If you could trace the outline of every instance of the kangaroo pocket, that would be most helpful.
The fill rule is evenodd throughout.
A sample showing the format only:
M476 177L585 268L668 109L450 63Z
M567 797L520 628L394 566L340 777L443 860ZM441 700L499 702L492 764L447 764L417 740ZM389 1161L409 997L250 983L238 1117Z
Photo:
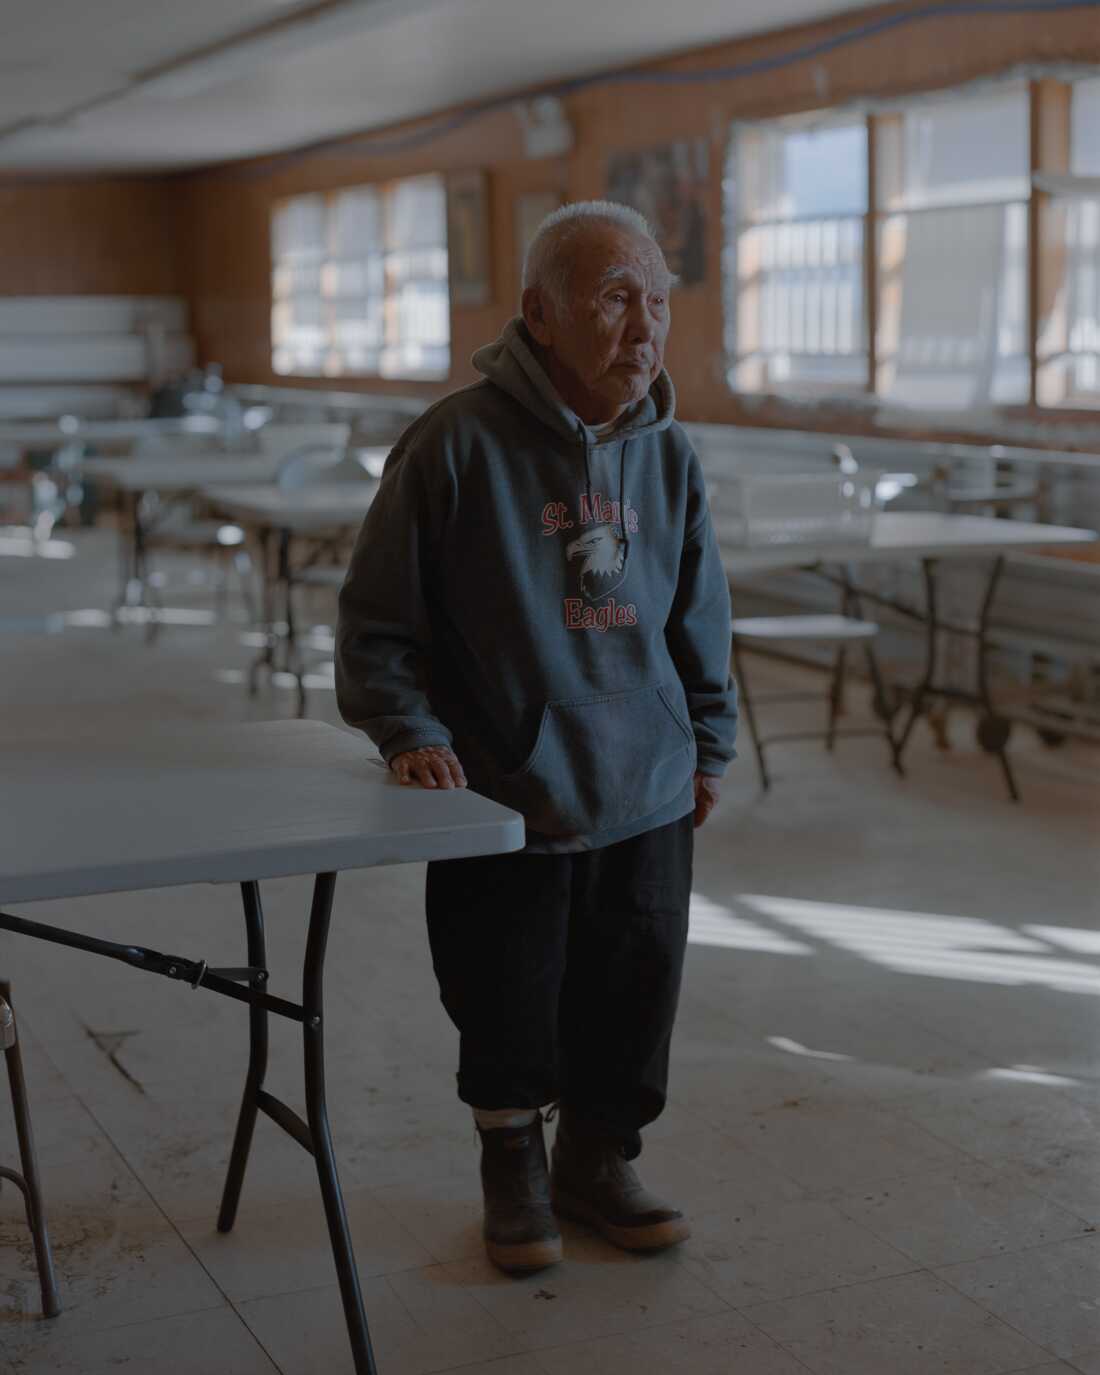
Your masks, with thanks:
M531 830L547 836L592 835L654 812L677 796L691 777L695 762L695 739L683 708L681 690L660 685L626 692L549 702L544 708L534 748L520 770L502 777L492 791L495 798L521 812Z

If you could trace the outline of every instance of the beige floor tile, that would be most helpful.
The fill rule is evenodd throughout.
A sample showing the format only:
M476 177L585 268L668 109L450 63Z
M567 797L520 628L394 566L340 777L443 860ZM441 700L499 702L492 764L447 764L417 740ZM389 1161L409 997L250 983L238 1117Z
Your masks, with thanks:
M1018 1373L1018 1375L1078 1375L1078 1372L1084 1371L1088 1368L1075 1365L1070 1365L1060 1361L1056 1361L1035 1367L1030 1367L1026 1370Z
M569 1231L564 1234L566 1261L541 1273L519 1279L502 1275L481 1255L441 1267L448 1280L466 1290L510 1332L524 1350L572 1340L610 1335L725 1310L727 1304L690 1274L684 1260L673 1252L643 1257L617 1252L599 1238Z
M498 1359L455 1367L456 1374L467 1375L545 1375L544 1367L532 1356L528 1355L502 1357Z
M731 1128L729 1134L811 1191L818 1192L901 1178L939 1163L962 1162L963 1153L919 1127L878 1108L824 1103L809 1096L785 1100L782 1104L757 1114L751 1126Z
M73 1332L62 1324L42 1324L39 1332L24 1335L19 1370L35 1375L116 1375L121 1368L129 1368L145 1375L265 1375L278 1375L278 1369L238 1316L229 1306L143 1323L133 1323L103 1331ZM0 1329L0 1351L4 1342L4 1332Z
M1020 1176L979 1164L963 1165L911 1177L872 1190L857 1190L834 1199L837 1208L917 1262L929 1266L940 1266L1016 1250L1080 1234L1087 1225L1077 1216L1021 1186Z
M805 1375L805 1367L737 1313L723 1314L648 1328L643 1331L542 1349L534 1353L539 1369L549 1375L638 1375L642 1372L658 1372L662 1375L729 1375L735 1371L753 1375Z
M384 1375L426 1375L520 1353L523 1347L468 1293L434 1268L397 1277L368 1279L362 1286L373 1348ZM239 1306L242 1317L285 1375L330 1375L350 1368L350 1349L338 1290L335 1285L298 1293L249 1301Z
M243 1194L234 1228L226 1234L217 1231L214 1219L179 1222L180 1232L226 1296L233 1302L320 1287L335 1280L335 1270L320 1192L315 1179ZM364 1190L343 1187L344 1201L361 1278L429 1265L434 1257Z
M375 1199L389 1213L440 1263L482 1254L482 1199L480 1185L475 1172L456 1175L391 1184L374 1192Z
M923 1093L918 1101L910 1099L894 1109L932 1134L981 1160L1017 1171L1031 1188L1094 1223L1100 1223L1100 1115L1094 1103L1060 1091L1027 1084L987 1081L944 1086L939 1094Z
M802 1197L803 1192L795 1182L726 1134L710 1131L670 1137L647 1145L634 1165L646 1186L693 1216L732 1205L739 1200L782 1200Z
M793 1203L770 1204L745 1202L735 1210L727 1208L692 1218L693 1236L682 1248L687 1267L704 1283L738 1309L757 1302L779 1299L915 1270L913 1261L826 1203L801 1200Z
M1003 1375L1049 1360L1049 1354L928 1273L913 1273L774 1303L749 1306L743 1310L746 1316L818 1375L953 1375Z
M96 1156L113 1155L113 1149L107 1136L81 1103L70 1094L66 1097L56 1096L37 1102L32 1086L28 1085L29 1112L35 1152L42 1175L60 1171ZM14 1117L7 1094L6 1076L0 1093L0 1162L15 1170L22 1169Z
M992 1258L937 1268L938 1276L1057 1356L1072 1360L1076 1352L1091 1352L1100 1346L1100 1235L1093 1234Z
M56 1321L67 1332L107 1329L125 1323L143 1322L220 1306L225 1300L209 1275L120 1161L98 1158L48 1179L48 1224L63 1312ZM5 1344L15 1353L38 1325L40 1296L30 1235L13 1190L5 1189L0 1234L0 1299Z
M149 1084L141 1094L126 1085L97 1101L92 1109L103 1128L124 1152L130 1167L173 1221L213 1222L220 1204L239 1111L239 1098L227 1094L228 1085L218 1080L209 1097L164 1083ZM286 1187L306 1186L317 1178L313 1161L298 1143L261 1112L255 1125L242 1194L242 1209L250 1198L265 1197Z

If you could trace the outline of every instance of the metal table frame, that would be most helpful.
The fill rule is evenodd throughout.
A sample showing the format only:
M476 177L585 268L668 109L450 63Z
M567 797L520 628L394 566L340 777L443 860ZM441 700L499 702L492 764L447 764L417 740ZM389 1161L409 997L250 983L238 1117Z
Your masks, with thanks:
M269 978L262 907L258 880L240 883L247 941L247 965L234 968L210 968L206 961L166 954L145 947L118 943L0 912L1 929L97 954L244 1002L249 1005L249 1062L229 1165L217 1220L218 1231L230 1232L235 1220L257 1116L261 1111L312 1155L316 1166L356 1375L376 1375L377 1369L372 1349L359 1277L336 1165L327 1111L324 1058L323 970L337 874L330 872L315 875L303 970L301 1004L266 993ZM264 1088L268 1054L268 1014L284 1017L303 1025L305 1122L291 1107Z
M997 756L1011 800L1020 801L1019 789L1006 750L1012 722L997 712L990 690L988 666L991 614L1006 558L1000 554L992 560L981 600L977 624L969 626L941 618L938 578L940 560L931 556L920 559L925 597L924 610L858 585L850 566L840 574L830 573L825 565L812 565L810 570L842 588L845 602L853 607L857 616L862 616L861 603L865 601L890 608L898 614L925 626L924 666L917 684L905 690L909 698L907 718L895 742L895 763L900 766L915 725L930 699L939 698L980 708L978 739L984 750ZM974 688L958 688L938 681L940 666L940 638L943 633L974 639L977 645Z

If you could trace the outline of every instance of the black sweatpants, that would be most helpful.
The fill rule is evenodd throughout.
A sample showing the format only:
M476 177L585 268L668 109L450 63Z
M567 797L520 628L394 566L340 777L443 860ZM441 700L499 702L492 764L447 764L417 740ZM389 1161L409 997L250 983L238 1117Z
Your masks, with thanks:
M693 820L691 816L601 849L567 854L512 854L433 862L428 865L426 904L431 952L444 1006L460 1033L459 1098L477 1108L535 1108L561 1098L577 1115L619 1137L631 1157L640 1149L639 1128L659 1117L666 1100L670 1042L677 1007L687 933L693 850Z

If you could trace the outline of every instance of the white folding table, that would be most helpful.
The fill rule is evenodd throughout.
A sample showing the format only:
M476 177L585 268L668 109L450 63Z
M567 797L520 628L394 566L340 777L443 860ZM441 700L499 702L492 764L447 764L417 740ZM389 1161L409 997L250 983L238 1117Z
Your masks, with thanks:
M256 696L261 670L288 672L296 680L298 716L305 715L304 669L299 655L292 592L294 578L310 568L327 543L359 528L379 486L376 481L322 482L298 488L284 488L271 484L221 484L203 491L204 498L233 521L256 532L264 578L264 622L267 627L264 644L251 665L247 682L249 696ZM297 569L292 562L292 543L296 537L312 540L314 547L313 557ZM275 626L282 623L286 633L277 634Z
M98 954L245 1002L249 1008L250 1059L217 1225L223 1233L233 1226L257 1114L261 1111L301 1144L315 1161L357 1375L376 1371L328 1123L324 1074L323 972L336 876L343 869L516 851L525 843L521 816L470 791L404 788L371 759L362 738L322 723L293 721L229 727L184 727L111 739L89 722L81 729L19 734L3 740L4 827L0 828L0 903L11 904L202 882L239 883L245 920L247 965L211 970L205 961L97 938L2 911L0 928ZM312 874L316 876L303 958L301 1004L270 994L259 882L265 878ZM299 1022L303 1027L306 1119L265 1089L269 1012Z
M79 467L83 476L101 481L116 492L119 516L120 589L114 610L116 619L123 606L149 606L148 537L156 530L157 518L150 519L143 509L145 496L152 492L171 498L170 503L193 496L201 490L223 484L272 483L278 466L277 459L226 452L201 455L124 458L86 458ZM151 630L157 625L154 613L148 622Z
M208 435L218 433L222 427L218 418L204 415L195 415L175 418L99 419L85 420L70 416L54 421L0 421L0 446L7 445L21 449L59 447L76 441L111 444L127 444L145 438L169 435Z
M896 747L899 761L928 699L945 698L979 707L979 743L998 757L1011 798L1018 801L1019 792L1006 751L1012 722L997 712L991 698L988 677L989 623L1006 556L1044 548L1076 546L1096 541L1100 536L1090 530L993 518L925 512L881 512L874 515L869 542L795 541L751 548L738 543L744 535L740 522L717 520L716 527L724 564L730 579L797 567L817 573L841 588L843 612L860 616L863 600L884 605L925 626L925 656L921 677L911 692L908 714ZM976 625L964 625L945 619L940 609L938 577L940 561L978 557L992 559ZM925 593L923 607L917 607L857 585L853 570L858 563L920 561ZM972 638L977 644L975 683L971 690L939 682L939 646L943 632Z

